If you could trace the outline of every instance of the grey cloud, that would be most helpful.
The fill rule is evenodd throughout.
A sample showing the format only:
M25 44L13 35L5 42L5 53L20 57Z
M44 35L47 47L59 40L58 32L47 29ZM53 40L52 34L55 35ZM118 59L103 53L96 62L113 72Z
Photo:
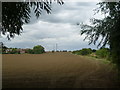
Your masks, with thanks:
M32 24L32 22L36 22L40 20L45 22L58 23L66 23L75 24L77 22L84 22L86 20L86 16L89 20L89 18L92 18L93 14L93 12L92 12L94 8L96 5L95 1L94 3L84 2L66 2L65 5L60 6L62 5L53 4L52 7L52 13L50 14L46 14L44 11L42 14L39 18L39 20L35 19L35 17L32 17L31 22Z
M0 39L0 40L4 42L5 44L6 45L10 47L25 48L31 48L34 46L39 44L45 47L45 50L53 50L55 47L56 42L58 45L58 49L61 50L67 49L68 50L75 50L87 47L95 48L97 47L93 45L89 46L87 41L83 41L84 36L80 36L80 29L75 24L78 22L86 22L90 19L89 18L93 17L93 12L92 12L95 7L96 9L96 7L95 3L91 3L75 2L66 2L66 4L61 6L56 4L53 4L52 10L52 14L46 14L46 12L43 12L39 19L37 19L34 17L31 18L31 23L29 24L24 25L23 28L24 29L22 34L20 35L22 36L17 36L13 39L11 41L7 41L7 39L5 38ZM35 14L31 13L32 16L35 16L33 15Z
M86 7L90 7L96 5L96 2L77 2L76 5L79 6Z

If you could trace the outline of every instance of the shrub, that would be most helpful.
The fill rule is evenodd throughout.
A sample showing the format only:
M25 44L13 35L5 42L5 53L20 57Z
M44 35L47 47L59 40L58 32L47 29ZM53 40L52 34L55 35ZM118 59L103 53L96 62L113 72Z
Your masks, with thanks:
M67 52L67 50L63 50L63 52Z
M82 55L88 55L92 53L92 49L88 48L84 48L81 50L77 50L72 52L73 54Z
M92 50L90 49L85 48L81 50L81 55L88 55L92 53Z
M93 48L92 52L96 52L95 48L94 50Z
M108 58L110 53L110 52L108 48L103 48L101 49L100 49L96 51L96 55L100 58Z
M56 51L52 50L52 54L53 53Z
M33 50L32 49L29 49L25 51L30 54L34 54Z
M10 54L19 54L19 50L18 52L17 48L12 48L12 51L8 52Z
M76 51L71 52L74 54L80 55L80 50L76 50Z

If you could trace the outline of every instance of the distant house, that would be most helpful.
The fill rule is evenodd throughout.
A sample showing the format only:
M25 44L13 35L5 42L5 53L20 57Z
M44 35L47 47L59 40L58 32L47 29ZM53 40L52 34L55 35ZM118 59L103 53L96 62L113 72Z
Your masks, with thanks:
M20 49L20 54L26 53L24 52L27 50L23 49Z
M16 49L16 52L20 54L28 53L26 52L30 49L24 49L18 48L20 49ZM12 53L13 52L13 48L7 48L5 51L5 53Z
M8 50L7 48L5 52L8 53L12 51L12 49L8 48Z

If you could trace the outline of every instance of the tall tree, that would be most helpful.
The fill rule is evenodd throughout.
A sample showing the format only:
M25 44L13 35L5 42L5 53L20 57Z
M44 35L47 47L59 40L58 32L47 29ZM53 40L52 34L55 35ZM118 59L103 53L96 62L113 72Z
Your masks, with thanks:
M0 43L0 54L3 53L5 53L7 48L9 47L5 46L1 41Z
M44 47L40 46L42 45L36 45L38 46L34 46L33 49L34 54L41 54L45 52Z
M2 28L1 33L4 35L8 34L7 35L8 39L12 38L16 35L20 35L21 34L23 30L22 25L26 23L29 23L30 21L30 16L31 10L32 8L37 18L39 17L43 10L45 10L48 14L51 13L51 7L52 1L50 0L35 0L34 2L30 2L31 1L29 0L29 2L28 1L26 2L2 2ZM61 4L59 5L63 4L63 1L62 0L53 0L58 2L57 3ZM38 1L40 2L37 2Z
M84 40L87 39L89 39L89 44L94 43L95 45L97 41L102 37L101 41L99 42L98 47L100 46L105 47L105 46L107 43L110 47L110 51L112 59L113 62L117 64L119 71L120 69L120 1L116 2L102 2L98 3L99 7L100 8L96 9L99 13L99 11L103 12L106 16L105 18L100 20L96 19L91 19L91 24L93 25L84 25L86 24L81 25L81 35L84 34L86 34L86 36Z

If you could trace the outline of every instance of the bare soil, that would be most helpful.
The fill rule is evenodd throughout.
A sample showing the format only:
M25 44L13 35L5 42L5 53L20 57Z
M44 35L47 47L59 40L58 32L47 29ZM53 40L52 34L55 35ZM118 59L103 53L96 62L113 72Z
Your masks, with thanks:
M119 88L120 85L119 84L117 78L118 77L117 72L115 69L113 69L111 65L107 64L105 64L97 60L93 60L82 57L84 56L74 55L73 54L66 52L58 52L56 53L35 54L4 54L3 57L3 88Z

